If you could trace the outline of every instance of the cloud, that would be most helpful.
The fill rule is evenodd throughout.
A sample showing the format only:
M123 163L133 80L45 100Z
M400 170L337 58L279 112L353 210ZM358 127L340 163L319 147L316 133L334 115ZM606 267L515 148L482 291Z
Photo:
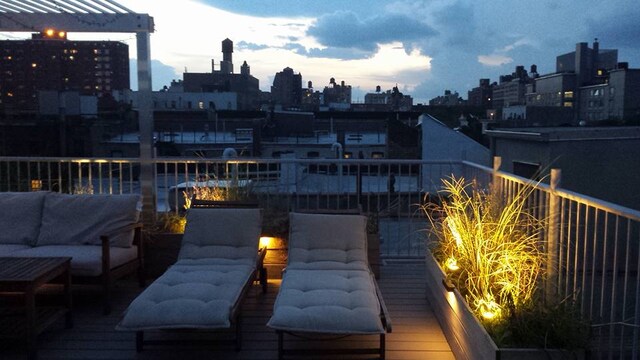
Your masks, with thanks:
M165 64L158 60L151 60L152 82L152 87L154 91L160 90L165 86L169 86L172 80L182 78L182 76L176 73L173 67ZM130 59L130 85L132 90L138 90L137 67L137 59Z
M640 10L636 2L635 6L620 8L618 12L598 19L591 19L587 21L587 34L592 37L596 37L603 41L609 47L622 47L637 48L639 44L640 34Z
M245 41L241 41L236 44L235 45L236 48L242 50L247 50L256 51L265 49L269 47L268 45L264 44L260 44L250 43Z
M500 66L514 62L512 58L504 55L493 54L491 55L479 55L477 58L479 63L480 63L486 66Z
M307 29L307 35L314 37L322 46L342 48L352 48L372 52L376 51L379 45L398 41L404 42L427 38L438 34L435 30L425 23L400 14L385 14L361 20L354 12L346 11L339 11L331 14L323 15L312 25Z

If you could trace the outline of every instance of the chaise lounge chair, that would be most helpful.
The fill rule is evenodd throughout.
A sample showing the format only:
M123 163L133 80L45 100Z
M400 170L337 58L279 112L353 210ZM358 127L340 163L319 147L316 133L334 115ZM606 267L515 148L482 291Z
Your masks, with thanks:
M126 331L136 331L136 351L143 351L143 345L158 341L144 341L144 331L164 329L229 329L235 324L236 336L236 349L239 350L241 345L240 328L240 306L244 296L258 274L266 275L261 269L266 249L258 249L261 226L261 213L259 209L215 208L195 208L188 211L186 228L177 262L140 294L128 307L116 329ZM266 290L266 278L260 277L264 292Z
M290 213L289 256L281 287L274 306L274 312L267 326L276 330L278 337L278 356L280 360L286 355L295 355L329 353L379 354L380 358L385 359L385 334L391 331L391 323L381 295L367 261L366 217L359 215L335 215ZM321 338L325 335L380 335L379 349L347 349L342 351L337 349L284 349L284 333Z

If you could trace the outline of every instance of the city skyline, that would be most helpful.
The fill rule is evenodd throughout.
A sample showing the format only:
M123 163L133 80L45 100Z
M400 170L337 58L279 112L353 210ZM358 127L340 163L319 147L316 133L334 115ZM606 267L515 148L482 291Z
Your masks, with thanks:
M251 73L260 80L260 88L268 92L276 73L288 66L302 75L303 85L312 80L315 89L323 89L332 77L353 87L353 102L363 101L364 95L380 85L384 92L397 84L401 91L414 97L414 103L424 103L447 90L456 91L465 99L467 91L476 86L480 77L497 81L499 75L511 73L516 65L538 64L539 74L555 72L555 56L575 50L576 42L591 42L598 37L602 48L619 48L620 61L628 61L631 67L636 67L640 56L640 25L635 21L640 15L640 9L633 1L617 0L608 2L568 0L561 2L544 1L534 5L510 2L476 3L464 0L371 2L362 0L345 3L338 1L309 2L268 0L257 2L221 0L185 0L178 2L161 0L151 3L139 0L118 0L135 12L148 13L155 18L156 31L151 37L151 51L153 62L153 89L159 89L176 79L182 79L182 72L211 72L211 58L218 64L221 59L221 40L228 38L234 41L233 61L236 73L244 60L251 66ZM135 36L128 34L72 34L69 39L107 39L127 42L132 48L135 44ZM2 34L4 39L25 38L27 34ZM130 50L130 58L135 58L135 51ZM133 77L132 88L137 83Z

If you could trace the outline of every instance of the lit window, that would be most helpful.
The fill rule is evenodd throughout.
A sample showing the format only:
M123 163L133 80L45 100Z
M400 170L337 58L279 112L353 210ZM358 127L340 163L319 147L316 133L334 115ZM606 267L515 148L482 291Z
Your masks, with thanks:
M352 157L352 153L350 152L345 152L343 155L344 159L351 159Z
M597 71L597 75L599 76L603 76L604 75L604 71L602 69L598 69Z
M384 153L382 152L372 152L371 157L374 159L380 159L384 158Z
M74 56L69 56L69 60L73 60L72 61L74 60Z
M33 63L31 64L32 68L36 68L37 66L37 64L35 63Z
M565 91L564 93L564 97L568 99L569 99L573 98L574 94L573 91Z
M203 101L199 101L198 104L198 108L200 109L204 109L204 103Z
M572 108L573 107L573 103L571 102L564 102L564 107Z

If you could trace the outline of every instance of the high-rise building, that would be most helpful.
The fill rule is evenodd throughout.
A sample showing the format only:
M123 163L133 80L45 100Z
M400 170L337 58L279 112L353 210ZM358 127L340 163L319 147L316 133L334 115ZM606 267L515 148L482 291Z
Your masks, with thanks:
M35 34L29 40L0 40L0 108L6 111L38 111L39 91L76 92L82 95L90 95L103 96L115 90L130 89L128 44L112 41L73 41L67 39L66 33L51 31Z
M302 95L302 78L301 74L295 74L292 68L286 67L282 71L275 74L273 84L271 87L271 96L275 104L280 105L284 108L298 107L301 103Z
M222 47L223 59L220 63L220 69L216 71L214 62L212 59L212 71L209 73L193 73L185 72L183 75L183 91L190 93L213 92L232 92L237 93L237 106L238 110L251 110L258 109L260 100L261 92L259 88L259 80L250 74L250 68L246 61L242 64L240 74L234 73L232 57L233 49L233 42L228 39L222 40Z
M489 108L492 106L492 87L490 83L490 79L486 78L479 80L479 86L468 91L468 106L476 106L480 107Z

